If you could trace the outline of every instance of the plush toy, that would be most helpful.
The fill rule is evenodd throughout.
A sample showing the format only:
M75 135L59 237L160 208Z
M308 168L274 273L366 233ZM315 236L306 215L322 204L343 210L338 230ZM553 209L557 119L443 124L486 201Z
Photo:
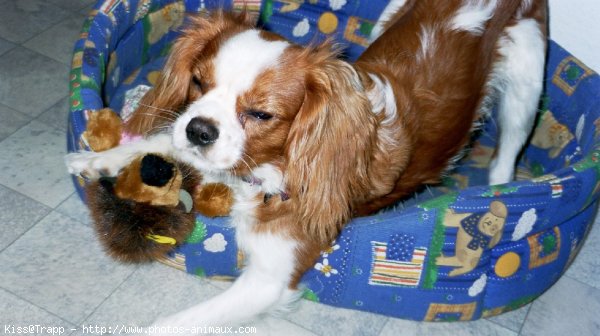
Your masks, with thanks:
M105 178L89 183L86 187L86 196L94 226L102 244L109 255L123 262L142 262L155 260L163 257L191 233L195 224L195 211L210 217L227 215L233 201L230 189L221 183L201 184L202 178L195 170L172 159L155 154L147 154L135 159L114 178ZM99 111L90 113L87 128L83 135L83 140L95 151L107 150L124 141L136 141L130 137L123 135L120 117L111 109L104 109Z

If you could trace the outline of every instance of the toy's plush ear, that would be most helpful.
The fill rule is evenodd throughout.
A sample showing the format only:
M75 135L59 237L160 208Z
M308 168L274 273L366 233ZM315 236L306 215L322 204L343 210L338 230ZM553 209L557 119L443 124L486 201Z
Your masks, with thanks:
M177 206L179 202L179 193L182 183L182 175L174 163L169 161L162 157L154 154L148 154L143 157L138 158L133 161L119 173L114 188L115 194L120 198L157 206Z
M95 152L104 151L113 148L119 145L123 129L123 124L119 115L109 108L105 108L97 111L92 111L87 114L88 118L86 129L83 133L83 138L90 148Z
M193 193L194 209L203 215L209 217L227 216L230 212L233 202L233 197L231 189L225 185L220 183L210 183L203 185L199 185Z

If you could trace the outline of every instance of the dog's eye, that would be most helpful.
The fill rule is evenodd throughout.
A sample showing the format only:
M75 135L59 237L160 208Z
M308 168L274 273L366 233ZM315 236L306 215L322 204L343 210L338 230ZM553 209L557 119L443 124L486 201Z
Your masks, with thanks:
M245 113L249 116L255 119L265 121L270 119L274 116L266 112L257 110L249 110Z
M207 89L207 87L206 83L202 81L199 77L194 75L193 77L192 75L192 82L201 93L205 93Z

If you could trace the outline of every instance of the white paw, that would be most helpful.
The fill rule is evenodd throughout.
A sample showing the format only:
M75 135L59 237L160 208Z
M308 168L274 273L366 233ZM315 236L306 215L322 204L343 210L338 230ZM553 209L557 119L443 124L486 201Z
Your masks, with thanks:
M88 151L82 151L80 152L67 154L65 157L65 163L70 174L79 175L88 179L95 180L103 176L116 176L123 165L107 153L100 153Z
M514 177L514 169L511 165L501 164L495 159L490 163L489 178L489 185L496 185L508 183L512 181Z

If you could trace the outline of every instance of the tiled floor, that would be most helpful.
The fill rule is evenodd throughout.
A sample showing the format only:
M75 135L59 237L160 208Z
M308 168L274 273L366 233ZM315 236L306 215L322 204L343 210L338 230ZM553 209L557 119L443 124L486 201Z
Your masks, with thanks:
M4 330L3 325L31 325L62 326L75 335L83 334L82 325L147 324L160 314L171 313L223 290L228 284L202 280L159 264L140 267L119 265L103 255L90 227L85 208L76 196L62 161L65 150L65 129L67 110L67 78L71 49L84 16L93 0L0 0L0 330ZM466 323L418 323L353 311L333 308L306 301L301 302L298 311L281 319L270 318L256 324L259 334L324 335L596 335L600 333L600 223L596 225L575 263L555 286L533 303L519 310L489 319Z

